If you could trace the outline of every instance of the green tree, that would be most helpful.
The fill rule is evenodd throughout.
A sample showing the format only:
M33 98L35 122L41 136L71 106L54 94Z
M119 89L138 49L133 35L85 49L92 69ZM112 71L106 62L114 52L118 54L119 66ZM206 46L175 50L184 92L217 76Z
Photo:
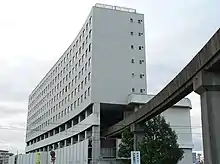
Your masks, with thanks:
M121 159L121 163L127 164L131 163L129 162L131 161L125 158L130 158L131 154L130 152L133 150L133 134L130 130L130 128L128 128L124 130L122 134L122 138L121 142L119 146L118 156L122 158L123 158L125 159Z
M183 159L183 154L184 154L183 150L179 148L179 146L177 142L177 136L175 132L166 121L164 117L163 117L159 115L146 122L144 130L144 136L143 140L138 143L138 149L141 153L141 163L144 164L177 164L179 160ZM121 144L124 145L130 145L128 149L124 149L125 148L121 147L120 146L119 153L121 148L123 148L123 151L120 151L126 155L130 154L130 150L133 148L133 142L128 142L126 143ZM129 135L132 139L129 140L127 137L126 140L122 138L122 142L124 141L128 141L132 140L133 141L133 133L132 135ZM125 150L129 151L129 152L124 152Z

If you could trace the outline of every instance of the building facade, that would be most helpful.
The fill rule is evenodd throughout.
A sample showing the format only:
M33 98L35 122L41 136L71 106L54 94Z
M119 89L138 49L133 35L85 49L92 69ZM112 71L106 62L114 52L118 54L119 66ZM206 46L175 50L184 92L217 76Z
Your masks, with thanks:
M9 162L9 157L13 155L13 153L11 153L8 151L4 150L0 150L0 164L8 164Z
M84 24L75 39L60 58L32 92L29 97L26 140L26 157L18 156L18 161L25 163L35 159L30 155L38 152L42 152L47 160L49 157L48 152L55 150L59 158L56 159L57 163L101 163L116 162L117 155L117 138L108 141L102 138L102 130L116 123L125 118L127 113L133 112L136 107L143 103L142 101L147 95L146 68L145 43L144 15L136 12L136 10L122 7L99 4L96 4L92 9ZM136 105L132 105L131 95L135 95L139 98L142 97L142 100L137 100ZM144 103L148 102L145 98ZM189 106L187 111L189 112L190 108Z

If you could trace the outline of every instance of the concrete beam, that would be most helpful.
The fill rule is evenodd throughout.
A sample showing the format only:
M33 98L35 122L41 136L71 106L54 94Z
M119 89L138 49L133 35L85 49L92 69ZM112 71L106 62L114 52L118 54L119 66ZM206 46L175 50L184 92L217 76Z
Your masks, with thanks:
M216 65L216 63L220 61L215 59L220 59L220 28L207 43L199 52L181 72L163 89L153 98L145 105L136 112L128 117L128 118L123 120L109 128L104 132L104 136L112 136L123 130L127 127L134 123L140 122L146 119L150 119L155 116L161 113L171 107L186 96L193 91L193 80L197 74L205 69L212 69L212 66Z

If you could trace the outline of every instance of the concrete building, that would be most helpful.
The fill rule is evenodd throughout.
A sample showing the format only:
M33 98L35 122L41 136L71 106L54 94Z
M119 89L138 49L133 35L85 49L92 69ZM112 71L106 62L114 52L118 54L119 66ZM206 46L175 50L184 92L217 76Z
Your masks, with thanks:
M13 155L13 153L11 153L8 151L4 150L0 150L0 164L8 164L9 162L9 157Z
M117 150L118 136L111 139L102 138L102 130L118 122L139 108L141 104L147 103L152 96L147 96L146 68L145 45L144 20L144 15L137 13L135 9L131 9L108 5L96 4L91 11L78 35L65 52L32 92L29 97L26 142L26 153L31 154L31 153L42 152L47 153L51 150L55 150L59 158L57 158L62 164L71 162L78 163L104 163L115 162L117 157ZM179 126L185 127L186 134L178 133L180 146L185 149L185 157L180 164L188 164L192 158L192 154L189 158L188 154L191 154L192 144L190 117L189 112L191 108L189 100L185 99L178 104L163 114L177 132L182 130Z

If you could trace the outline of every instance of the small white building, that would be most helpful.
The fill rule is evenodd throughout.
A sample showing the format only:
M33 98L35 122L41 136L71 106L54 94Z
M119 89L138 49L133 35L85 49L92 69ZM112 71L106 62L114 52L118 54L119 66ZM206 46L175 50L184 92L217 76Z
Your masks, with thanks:
M80 164L93 163L104 163L115 162L117 148L115 139L110 142L106 142L102 139L102 130L118 122L123 119L126 113L134 110L134 106L130 105L137 97L143 100L137 100L136 104L146 103L150 97L145 94L147 94L146 70L145 41L144 15L136 12L135 9L100 4L96 4L92 9L80 31L74 40L60 58L40 82L32 92L29 97L26 142L26 155L15 157L24 164L33 162L36 152L40 152L43 156L41 161L47 163L43 158L50 160L49 154L50 150L55 150L57 155L56 164L61 164L76 163ZM185 127L185 129L174 127L179 134L179 142L182 148L184 148L186 156L181 164L189 164L188 153L192 148L192 143L190 119L189 113L191 106L189 100L184 100L164 113L164 115L171 124L171 125ZM131 97L131 95L136 95L136 97Z

